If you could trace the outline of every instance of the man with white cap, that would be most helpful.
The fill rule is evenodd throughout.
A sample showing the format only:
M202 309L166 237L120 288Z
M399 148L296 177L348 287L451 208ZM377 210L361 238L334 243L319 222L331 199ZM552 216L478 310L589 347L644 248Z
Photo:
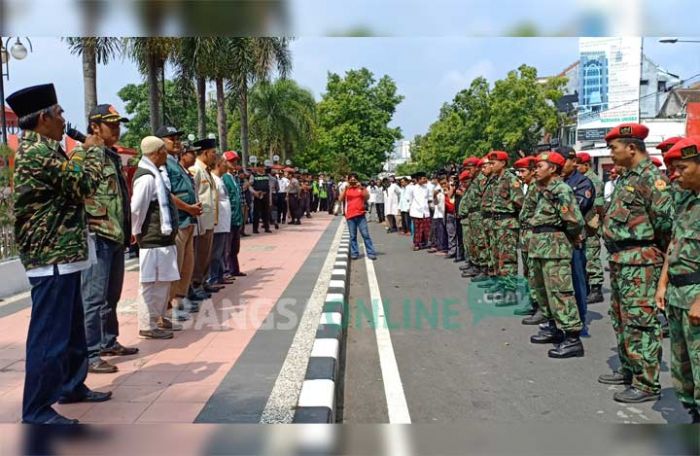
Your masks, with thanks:
M139 303L138 312L139 337L149 339L169 339L173 337L173 324L164 318L169 297L171 283L180 279L178 268L176 240L178 229L178 220L177 211L170 196L170 183L166 167L167 153L164 141L156 136L148 136L141 141L141 150L143 154L134 177L131 205L132 221L132 231L138 242L140 249L140 278L142 299Z

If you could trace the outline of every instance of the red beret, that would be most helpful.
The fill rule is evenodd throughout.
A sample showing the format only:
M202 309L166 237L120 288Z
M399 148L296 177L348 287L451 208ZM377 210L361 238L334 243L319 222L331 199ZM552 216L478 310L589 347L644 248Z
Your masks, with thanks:
M544 152L538 155L536 159L538 162L542 161L546 161L553 164L559 165L563 167L566 163L566 159L560 154L552 151L547 151L549 152Z
M459 180L462 181L470 178L472 174L465 170L466 171L462 171L459 176Z
M223 158L228 161L231 161L239 159L239 155L234 151L227 151L223 153Z
M531 168L529 167L537 161L536 157L532 156L528 156L517 160L514 164L514 168L518 169L521 168Z
M683 139L682 137L670 137L672 138L668 138L655 147L663 152L665 152L671 149L675 144Z
M489 162L487 161L489 160L479 159L477 163L476 164L477 167L480 167Z
M589 153L585 152L579 152L581 153L577 153L577 158L580 163L590 163L591 161L591 157Z
M608 142L620 138L631 138L640 140L644 140L648 136L649 130L646 126L636 123L623 123L613 128L605 137L606 142Z
M476 157L472 157L465 158L462 164L464 166L477 166L477 164L479 161L480 160Z
M501 151L491 151L486 157L490 160L498 160L505 161L507 162L509 157L507 152Z
M662 162L659 158L655 157L650 157L650 159L654 165L658 168L659 168L662 166Z
M700 155L700 136L691 136L686 138L685 138L675 144L666 154L663 158L667 161L675 159L687 159L696 157Z

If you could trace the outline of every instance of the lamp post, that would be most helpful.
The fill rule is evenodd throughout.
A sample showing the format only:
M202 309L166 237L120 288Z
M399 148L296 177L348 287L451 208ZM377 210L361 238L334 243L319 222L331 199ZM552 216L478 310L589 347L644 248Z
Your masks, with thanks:
M9 61L12 56L17 60L22 60L28 55L28 51L18 36L8 53L9 42L13 37L8 37L3 44L1 36L0 39L0 109L1 143L7 145L7 125L5 111L4 76L9 82ZM25 38L29 44L29 52L34 52L30 38Z
M661 43L667 44L684 43L700 43L700 40L686 40L675 38L666 38L658 40Z

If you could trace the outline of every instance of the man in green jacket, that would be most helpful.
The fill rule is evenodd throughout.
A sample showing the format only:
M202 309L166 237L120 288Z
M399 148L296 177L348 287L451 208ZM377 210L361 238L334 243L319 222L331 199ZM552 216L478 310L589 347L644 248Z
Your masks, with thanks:
M231 228L230 237L225 252L224 263L228 273L233 276L246 276L247 274L241 272L238 260L238 255L240 251L241 232L243 225L243 200L241 182L235 172L239 156L235 151L227 151L222 155L228 164L228 172L223 175L222 179L227 189L231 207Z

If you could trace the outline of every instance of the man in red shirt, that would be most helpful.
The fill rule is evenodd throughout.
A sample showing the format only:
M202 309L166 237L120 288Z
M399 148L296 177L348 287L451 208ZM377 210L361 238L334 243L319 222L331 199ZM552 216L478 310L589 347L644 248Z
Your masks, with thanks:
M359 229L364 241L367 257L373 260L377 259L373 244L369 234L367 221L365 215L365 203L369 198L369 191L359 185L357 174L353 173L348 175L348 186L343 189L338 199L341 203L345 202L345 215L350 233L350 243L351 257L353 260L359 258L359 251L357 239L357 230Z

